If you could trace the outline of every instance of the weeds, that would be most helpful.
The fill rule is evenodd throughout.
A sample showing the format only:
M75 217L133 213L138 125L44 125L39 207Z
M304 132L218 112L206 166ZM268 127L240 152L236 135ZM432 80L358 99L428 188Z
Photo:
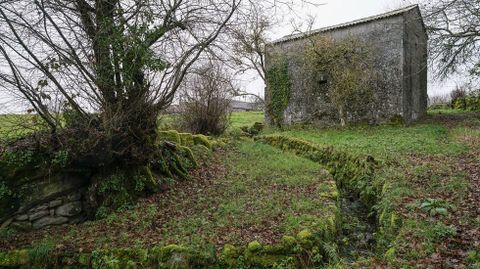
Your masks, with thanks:
M432 216L441 215L446 216L448 213L448 209L450 209L453 207L449 203L443 200L439 199L435 199L429 198L422 202L419 207L423 210L427 212Z
M52 258L51 254L55 247L54 243L52 239L46 239L44 240L38 244L34 245L29 251L29 259L31 264L42 265L44 269L45 268L49 268L47 267Z

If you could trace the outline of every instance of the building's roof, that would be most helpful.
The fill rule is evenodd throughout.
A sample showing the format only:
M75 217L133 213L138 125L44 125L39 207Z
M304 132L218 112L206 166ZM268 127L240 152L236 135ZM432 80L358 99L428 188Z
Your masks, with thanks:
M331 26L329 26L309 31L304 33L300 33L288 35L274 41L270 44L275 44L284 42L298 39L313 35L319 33L348 27L369 22L387 18L400 15L413 9L418 8L418 5L411 5L406 7L381 14L368 17L352 21Z

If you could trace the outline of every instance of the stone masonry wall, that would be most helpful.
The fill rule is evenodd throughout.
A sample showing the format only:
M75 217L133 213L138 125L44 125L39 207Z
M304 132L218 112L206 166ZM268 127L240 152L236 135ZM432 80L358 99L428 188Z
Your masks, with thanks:
M404 14L405 21L404 48L405 53L404 78L404 117L408 123L409 122L416 120L426 114L428 97L427 94L427 44L428 38L425 32L425 28L421 22L421 15L417 8Z
M77 175L69 174L59 174L46 178L42 178L29 181L18 187L18 189L22 189L27 194L20 204L16 212L7 216L0 215L2 220L1 227L10 227L23 230L37 229L54 225L71 224L83 222L86 218L86 208L85 195L88 182L88 178L81 177Z
M67 224L74 224L82 222L87 218L84 211L84 204L82 192L80 190L79 192L54 199L54 200L35 206L26 212L15 214L7 225L10 227L21 230L37 229L49 226Z

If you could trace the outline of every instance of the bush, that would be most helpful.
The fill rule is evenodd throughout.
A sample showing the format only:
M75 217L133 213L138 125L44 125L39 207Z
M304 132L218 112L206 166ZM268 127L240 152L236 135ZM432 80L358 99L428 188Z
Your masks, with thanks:
M460 97L452 101L452 108L457 109L471 111L480 111L480 97L474 96L467 96L465 97Z
M197 134L212 135L219 135L224 133L228 126L230 121L230 100L234 91L234 87L230 76L225 72L220 64L211 62L198 68L187 77L181 90L180 105L180 128L189 132Z
M465 87L459 87L457 86L450 94L450 98L453 104L457 99L466 97L467 95L467 91Z
M255 122L253 126L244 126L240 128L245 134L251 137L255 136L260 134L264 127L264 124L259 122Z
M449 107L451 102L450 99L452 97L445 94L443 95L439 95L429 96L428 101L428 105L430 109L444 109Z
M467 86L462 86L456 88L451 94L451 107L454 109L466 110L471 111L480 111L480 95L478 90L468 89Z

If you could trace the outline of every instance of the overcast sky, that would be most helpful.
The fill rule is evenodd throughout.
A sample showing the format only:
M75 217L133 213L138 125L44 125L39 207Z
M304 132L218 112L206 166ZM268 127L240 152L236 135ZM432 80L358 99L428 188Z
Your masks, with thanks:
M323 1L319 0L312 0L311 3L323 5L315 6L308 4L301 4L302 0L298 0L298 4L295 7L293 12L278 12L279 22L271 30L268 37L273 40L292 33L295 25L301 25L305 18L311 17L315 17L315 23L313 28L318 28L333 25L358 19L382 13L395 9L410 5L414 2L420 2L417 0L411 0L407 1L403 0L327 0ZM462 80L458 78L454 78L441 82L430 81L428 87L428 92L430 96L448 93L456 86L456 82L461 84ZM242 84L247 91L263 95L264 85L262 81L252 73L245 77L245 81ZM302 26L307 27L306 22Z

